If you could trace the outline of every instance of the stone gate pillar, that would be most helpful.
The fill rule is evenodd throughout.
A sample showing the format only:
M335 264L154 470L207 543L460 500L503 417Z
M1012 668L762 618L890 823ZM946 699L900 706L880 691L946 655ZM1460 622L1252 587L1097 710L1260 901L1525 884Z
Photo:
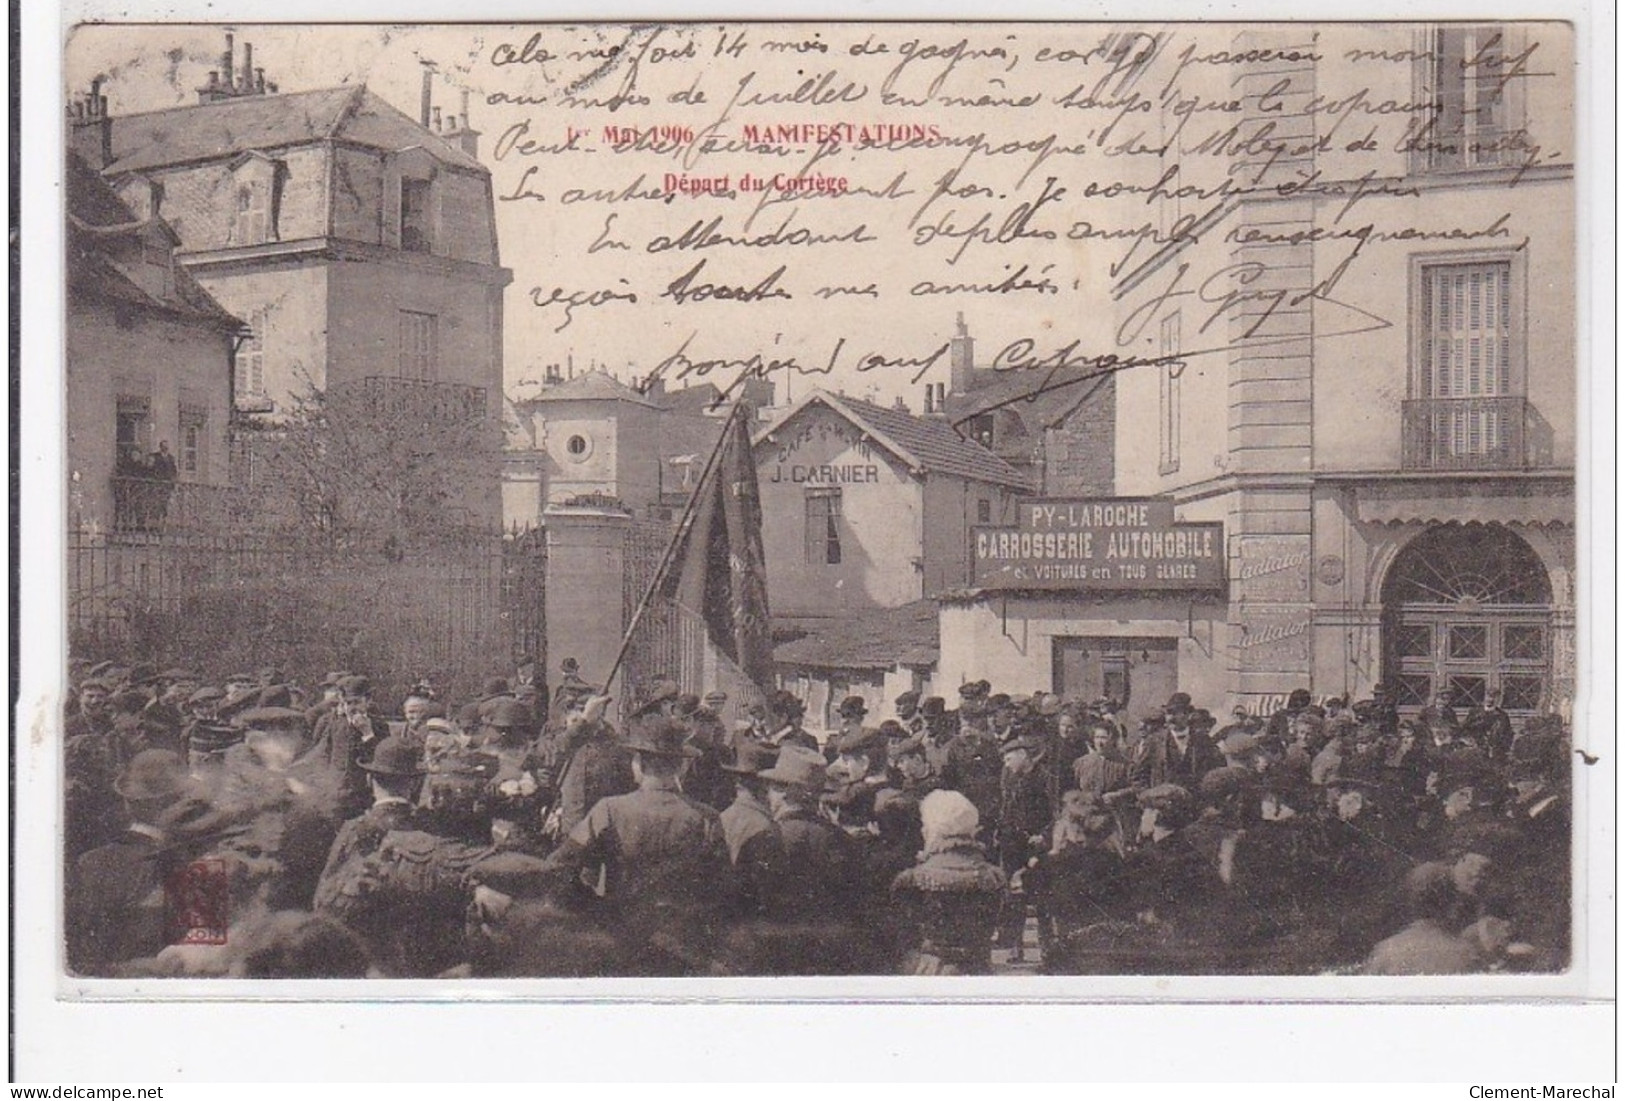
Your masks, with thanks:
M602 685L618 652L625 626L623 593L626 538L631 516L614 506L573 506L549 505L544 512L547 543L545 633L551 678L564 658L573 657L579 662L581 677L596 685Z

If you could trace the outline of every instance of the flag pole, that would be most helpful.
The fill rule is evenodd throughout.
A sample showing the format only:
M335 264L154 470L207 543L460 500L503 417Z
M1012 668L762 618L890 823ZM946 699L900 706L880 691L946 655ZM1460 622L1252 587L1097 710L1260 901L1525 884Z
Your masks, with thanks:
M734 419L740 414L741 404L735 402L698 481L690 495L674 532L666 547L654 576L645 590L626 628L613 664L604 682L602 693L607 695L628 654L633 636L652 602L653 597L663 583L677 547L681 544L692 524L695 511L704 489L714 473L723 449L727 442Z

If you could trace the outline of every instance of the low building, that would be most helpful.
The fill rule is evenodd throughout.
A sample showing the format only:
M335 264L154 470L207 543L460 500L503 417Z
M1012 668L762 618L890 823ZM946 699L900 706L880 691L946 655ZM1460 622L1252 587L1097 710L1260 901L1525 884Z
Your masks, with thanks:
M798 616L849 616L860 611L901 606L969 582L970 537L973 526L1009 521L1016 498L1032 489L1028 477L984 446L962 437L942 417L925 417L816 389L776 415L758 432L754 443L762 505L770 600L775 614Z
M895 697L911 689L929 696L939 655L939 615L935 600L919 600L894 608L877 609L837 620L784 621L783 630L796 636L774 646L779 686L791 691L807 705L805 724L810 730L835 730L840 724L839 703L850 694L861 697L866 704L871 726L892 715Z
M66 416L70 527L85 533L147 533L209 526L223 508L229 472L227 433L232 401L232 355L242 322L213 299L175 259L178 238L163 218L134 212L79 156L69 153L66 180L67 213Z

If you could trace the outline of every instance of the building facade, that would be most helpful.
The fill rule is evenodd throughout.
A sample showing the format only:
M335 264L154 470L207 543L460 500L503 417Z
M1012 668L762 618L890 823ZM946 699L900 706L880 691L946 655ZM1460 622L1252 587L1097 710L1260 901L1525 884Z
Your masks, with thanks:
M70 526L83 534L152 533L201 523L220 507L229 476L227 434L231 405L231 373L234 342L243 325L195 282L176 258L177 236L161 217L137 216L79 156L70 154L66 177L68 286L65 330L66 430Z
M220 67L198 91L197 105L114 117L80 112L72 119L73 145L140 217L162 215L179 237L178 259L192 277L249 327L234 356L234 410L278 421L307 391L365 384L394 405L498 423L501 413L503 293L512 275L499 261L490 173L478 160L478 136L464 114L445 120L430 106L431 76L426 70L423 115L415 121L361 85L283 94L253 64L251 45L239 65L229 34ZM500 508L497 471L486 484L471 485L461 507L494 523Z
M1159 121L1163 155L1141 166L1141 185L1159 211L1162 246L1124 270L1115 290L1123 348L1155 361L1117 377L1115 493L1169 501L1179 521L1223 524L1227 563L1223 591L1175 591L1097 616L1086 592L981 601L943 612L944 677L975 663L1011 678L1062 679L1068 646L1124 651L1150 665L1152 639L1171 651L1157 676L1209 705L1272 709L1294 688L1358 698L1387 683L1405 713L1438 699L1463 711L1497 698L1513 715L1569 711L1575 690L1575 473L1576 389L1572 38L1566 26L1419 25L1398 44L1393 27L1345 25L1240 31L1219 64L1180 67L1176 98L1215 106L1207 115L1166 109Z
M1008 519L1015 499L1032 488L1027 476L984 447L959 435L943 417L926 417L815 389L775 415L757 434L754 442L762 503L770 598L775 616L822 618L902 605L968 584L971 527Z

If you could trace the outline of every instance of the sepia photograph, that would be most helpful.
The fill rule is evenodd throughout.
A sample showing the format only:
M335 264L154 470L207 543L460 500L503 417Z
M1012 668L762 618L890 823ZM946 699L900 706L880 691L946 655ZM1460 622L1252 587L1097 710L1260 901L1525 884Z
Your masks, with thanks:
M61 694L32 736L55 770L59 989L67 998L211 979L273 993L281 980L421 980L447 992L496 980L909 978L929 996L977 977L1083 992L1080 977L1322 977L1360 986L1401 977L1479 976L1487 994L1591 968L1585 809L1613 730L1591 728L1585 632L1597 589L1578 536L1577 457L1583 454L1582 367L1576 36L1569 22L756 22L453 24L86 22L67 29L62 62L62 613Z

